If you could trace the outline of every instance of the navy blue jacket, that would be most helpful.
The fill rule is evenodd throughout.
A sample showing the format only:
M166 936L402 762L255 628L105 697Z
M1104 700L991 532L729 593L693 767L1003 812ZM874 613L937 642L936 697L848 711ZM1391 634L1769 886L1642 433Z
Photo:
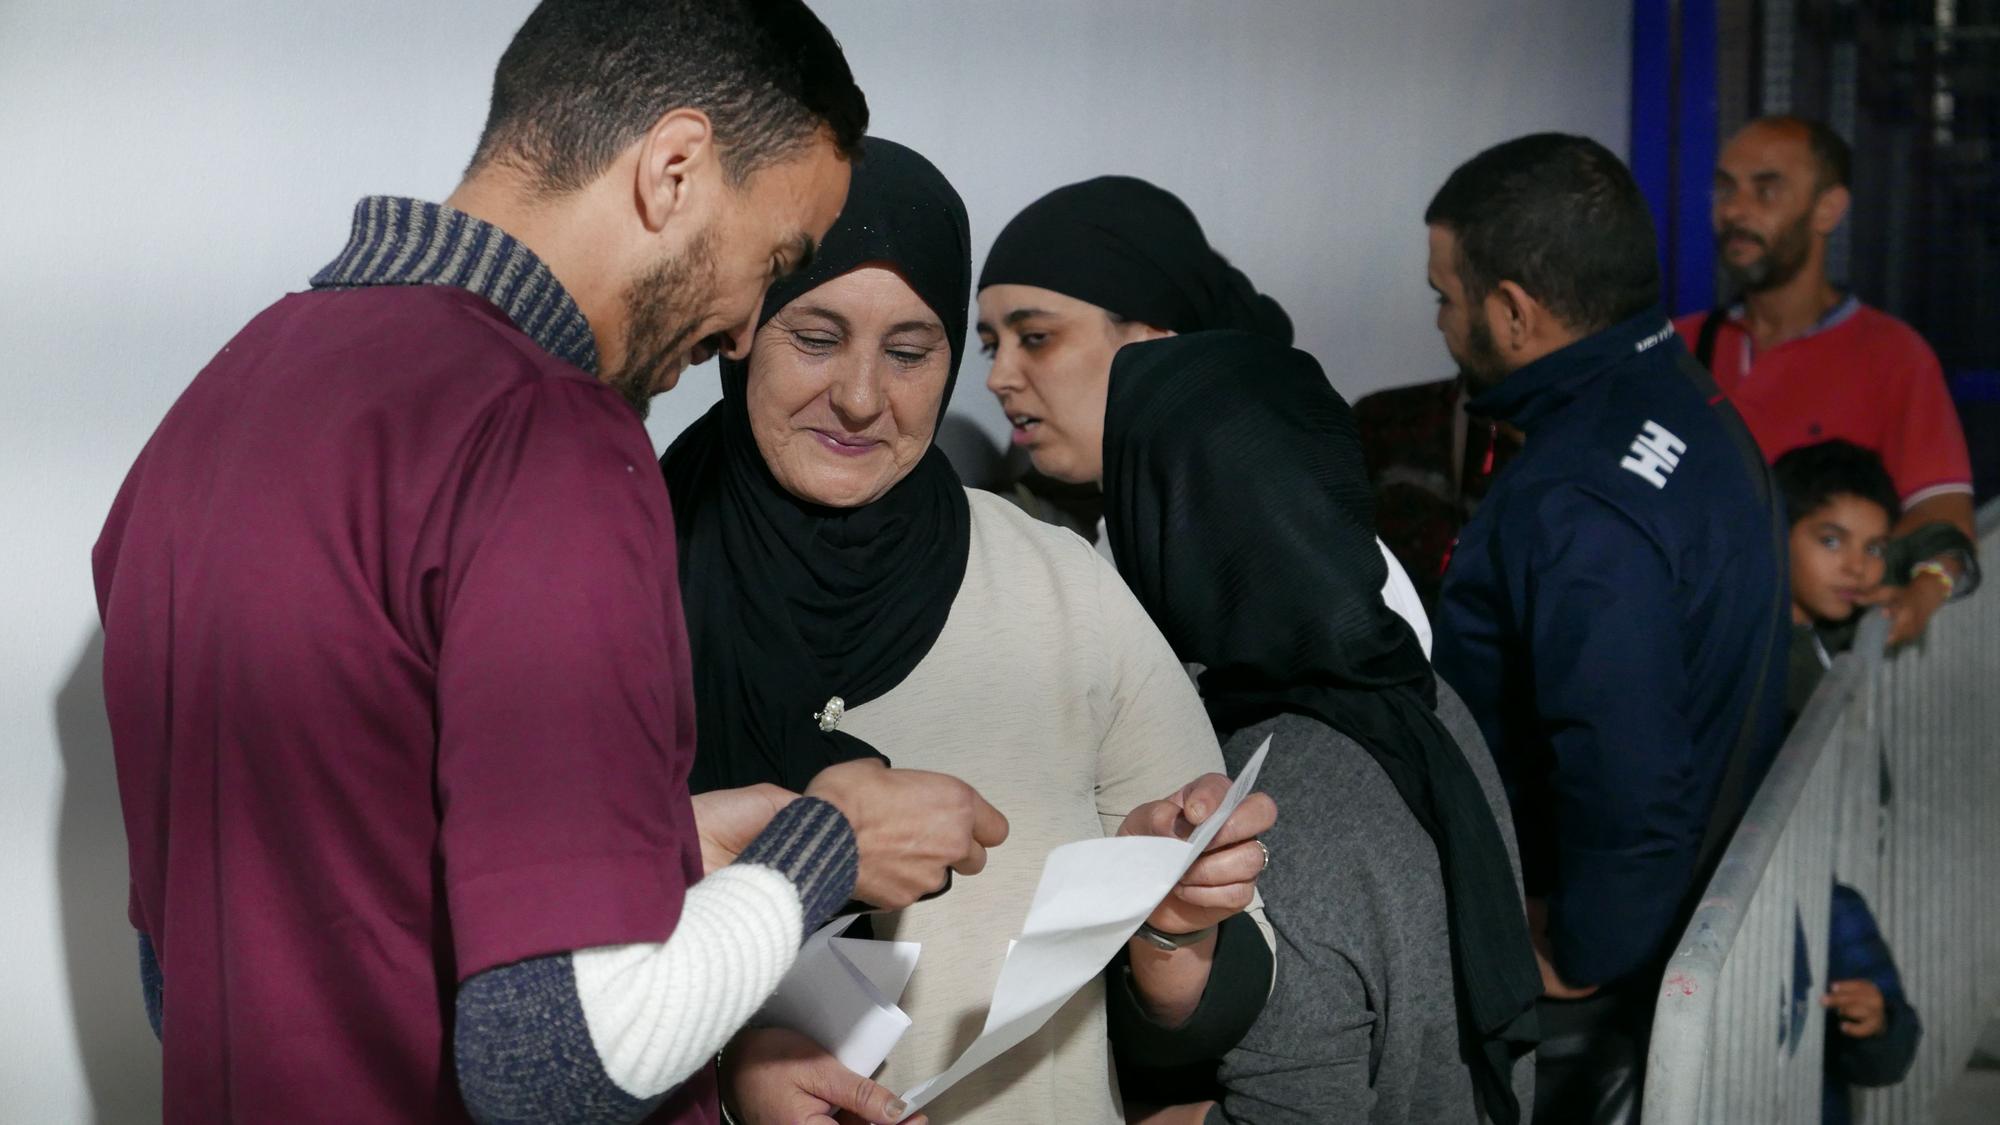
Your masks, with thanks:
M1862 895L1850 886L1836 882L1832 890L1827 968L1828 983L1859 979L1873 982L1883 995L1886 1025L1880 1035L1861 1040L1840 1032L1838 1013L1828 1010L1825 1023L1825 1067L1822 1125L1847 1125L1853 1118L1850 1086L1889 1086L1901 1081L1912 1065L1922 1032L1919 1016L1904 994L1897 966Z
M1768 474L1741 420L1678 341L1664 313L1654 309L1523 367L1470 401L1472 414L1509 421L1528 435L1524 451L1504 470L1461 535L1444 582L1436 622L1435 667L1471 707L1494 754L1512 805L1528 894L1547 898L1552 957L1558 973L1573 985L1604 985L1661 966L1691 907L1702 841L1743 719L1756 706L1745 802L1781 740L1787 645L1775 632L1788 608L1781 527L1775 531Z

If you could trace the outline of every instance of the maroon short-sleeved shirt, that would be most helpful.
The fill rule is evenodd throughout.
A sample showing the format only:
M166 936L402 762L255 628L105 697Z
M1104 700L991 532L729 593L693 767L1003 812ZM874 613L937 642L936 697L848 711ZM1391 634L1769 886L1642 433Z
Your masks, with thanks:
M692 700L668 499L643 426L617 393L535 345L488 301L455 287L395 286L289 295L256 318L194 379L142 453L120 492L93 557L106 636L105 685L130 848L133 924L154 941L164 974L165 1105L169 1121L427 1122L464 1119L450 1060L454 986L489 966L573 948L666 939L700 863L685 780L693 751ZM713 1091L705 1080L677 1092L664 1115L706 1117Z

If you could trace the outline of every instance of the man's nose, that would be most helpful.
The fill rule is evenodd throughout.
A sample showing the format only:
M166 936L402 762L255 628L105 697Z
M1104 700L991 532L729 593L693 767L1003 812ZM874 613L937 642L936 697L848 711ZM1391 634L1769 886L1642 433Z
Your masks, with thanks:
M1718 197L1714 204L1714 216L1718 230L1727 227L1740 226L1746 210L1741 193L1734 193L1730 195Z

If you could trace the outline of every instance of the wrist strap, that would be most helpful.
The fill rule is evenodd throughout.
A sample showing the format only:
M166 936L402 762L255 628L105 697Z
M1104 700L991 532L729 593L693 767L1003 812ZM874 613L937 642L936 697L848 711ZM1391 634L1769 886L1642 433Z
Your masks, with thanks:
M1960 574L1951 577L1952 598L1968 597L1979 585L1981 578L1976 546L1958 527L1946 521L1932 521L1891 542L1886 579L1892 585L1905 584L1919 574L1918 563L1949 560L1959 564Z
M1956 580L1938 560L1931 559L1920 562L1911 568L1911 579L1913 583L1918 575L1930 575L1935 577L1943 584L1947 601L1951 599L1956 585Z
M1198 943L1216 932L1216 927L1211 926L1192 932L1179 934L1162 931L1146 923L1142 923L1135 935L1157 948L1167 951L1177 950Z

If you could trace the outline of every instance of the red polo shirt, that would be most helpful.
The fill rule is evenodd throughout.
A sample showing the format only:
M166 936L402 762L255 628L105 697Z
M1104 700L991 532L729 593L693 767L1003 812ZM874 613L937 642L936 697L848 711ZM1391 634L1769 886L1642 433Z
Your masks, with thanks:
M193 380L145 448L121 490L93 557L106 636L105 687L131 855L131 922L153 940L163 968L165 1104L169 1121L418 1122L463 1120L449 1045L455 984L488 967L560 950L668 938L700 863L685 777L694 752L692 701L669 502L641 422L616 392L538 347L484 299L451 287L398 286L291 295L258 316ZM669 1116L712 1095L701 1081L669 1099Z
M1840 437L1880 454L1906 507L1945 492L1970 492L1972 477L1965 439L1936 357L1923 339L1908 325L1849 296L1807 334L1758 353L1738 305L1718 331L1713 354L1713 373L1720 388L1730 397L1769 460L1800 446ZM1675 326L1690 350L1695 347L1705 312L1681 317Z

